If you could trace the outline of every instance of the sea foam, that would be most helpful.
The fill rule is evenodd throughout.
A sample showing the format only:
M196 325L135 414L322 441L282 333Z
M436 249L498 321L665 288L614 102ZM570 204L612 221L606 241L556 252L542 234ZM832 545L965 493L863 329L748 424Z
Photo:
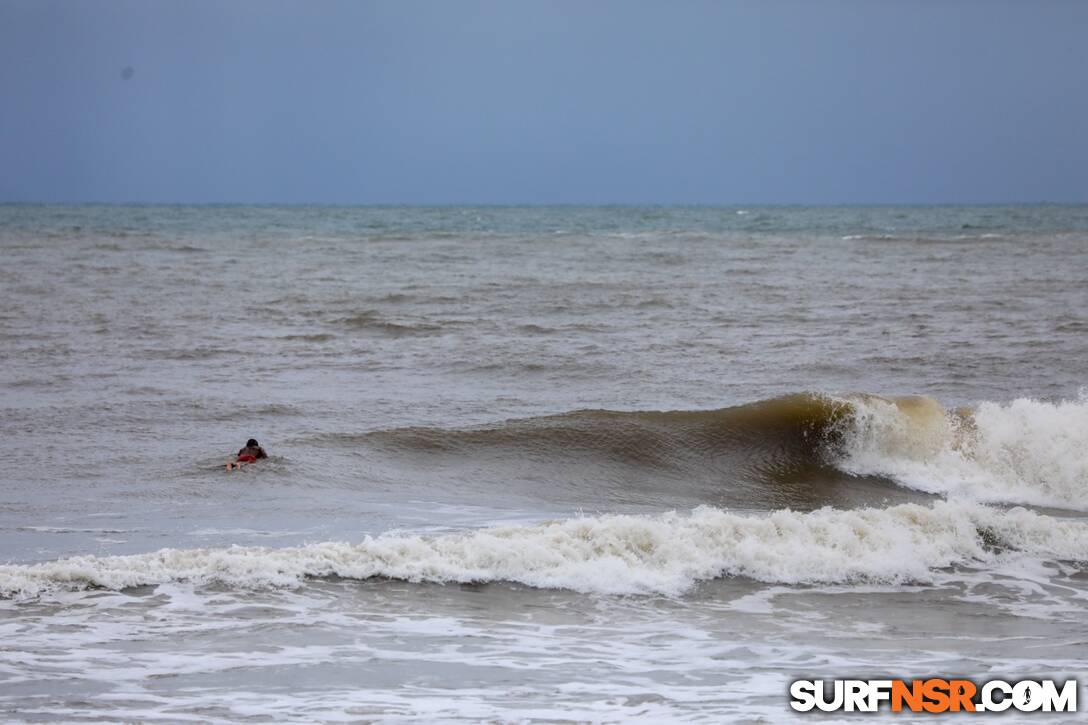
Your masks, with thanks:
M335 576L362 580L381 577L417 582L515 582L539 588L560 588L600 594L683 594L699 582L725 576L740 576L766 582L795 584L928 581L936 569L958 565L986 566L1013 552L1038 558L1074 561L1088 561L1088 523L1054 518L1021 509L1001 511L981 505L939 501L930 506L906 504L883 509L825 509L804 513L783 510L764 515L743 515L709 507L652 516L612 515L487 528L439 535L387 534L352 543L330 542L283 548L166 549L146 554L108 557L80 556L40 564L0 566L0 593L9 597L35 596L44 592L97 587L116 589L180 581L244 588L293 587L308 578Z
M838 461L839 468L860 475L883 475L914 489L977 501L1041 505L1088 511L1088 399L1082 395L1079 399L1052 403L1024 398L1005 403L984 402L972 411L950 412L928 397L885 399L869 396L850 400L854 413L845 420L842 455Z

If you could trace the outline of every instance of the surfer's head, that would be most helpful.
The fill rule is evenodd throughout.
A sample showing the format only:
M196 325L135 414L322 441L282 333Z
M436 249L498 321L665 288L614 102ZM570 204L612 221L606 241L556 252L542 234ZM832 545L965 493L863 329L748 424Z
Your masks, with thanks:
M246 443L246 447L252 448L256 448L260 446L259 445L258 440L250 438Z

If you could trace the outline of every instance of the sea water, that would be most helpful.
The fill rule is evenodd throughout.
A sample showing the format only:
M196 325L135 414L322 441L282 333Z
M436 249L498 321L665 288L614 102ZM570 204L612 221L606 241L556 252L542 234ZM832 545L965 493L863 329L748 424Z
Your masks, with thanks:
M272 721L778 721L790 718L788 682L801 678L965 676L976 679L1075 678L1086 668L1088 581L1088 207L313 207L0 205L0 598L0 713L11 720ZM228 475L224 463L253 436L271 458Z

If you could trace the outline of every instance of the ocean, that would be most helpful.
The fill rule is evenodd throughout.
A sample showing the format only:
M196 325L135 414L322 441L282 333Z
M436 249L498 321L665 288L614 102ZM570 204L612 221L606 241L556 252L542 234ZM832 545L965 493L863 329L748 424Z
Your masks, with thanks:
M796 679L962 677L977 681L1084 677L1088 645L1088 205L868 207L411 207L0 205L0 717L11 721L292 722L775 722L813 718L790 710L789 683ZM228 474L224 465L252 436L270 457ZM897 723L933 718L883 712Z

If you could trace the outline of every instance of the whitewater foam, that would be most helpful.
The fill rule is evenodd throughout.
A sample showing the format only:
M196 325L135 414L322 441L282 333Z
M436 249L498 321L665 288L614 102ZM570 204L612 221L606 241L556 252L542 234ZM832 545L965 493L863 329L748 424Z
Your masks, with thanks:
M806 513L783 510L764 515L742 515L702 506L687 514L669 513L653 516L613 515L488 528L440 535L384 534L355 544L330 542L283 548L166 549L147 554L109 557L81 556L46 563L0 566L0 594L11 597L31 596L50 591L101 587L114 590L179 581L245 588L294 587L309 577L339 577L362 580L381 577L417 582L516 582L531 586L605 594L683 594L699 582L723 576L742 576L766 582L793 584L928 581L935 569L959 565L987 565L1012 551L1046 559L1088 561L1088 525L1017 509L1003 512L976 504L937 502L930 507L906 504L884 509L837 510L828 508Z
M853 413L844 421L843 452L838 464L845 471L860 475L881 475L918 490L977 501L1041 505L1088 511L1088 399L1083 394L1079 399L1051 403L1022 397L1005 404L985 402L972 411L950 412L928 397L885 399L872 396L852 398Z

